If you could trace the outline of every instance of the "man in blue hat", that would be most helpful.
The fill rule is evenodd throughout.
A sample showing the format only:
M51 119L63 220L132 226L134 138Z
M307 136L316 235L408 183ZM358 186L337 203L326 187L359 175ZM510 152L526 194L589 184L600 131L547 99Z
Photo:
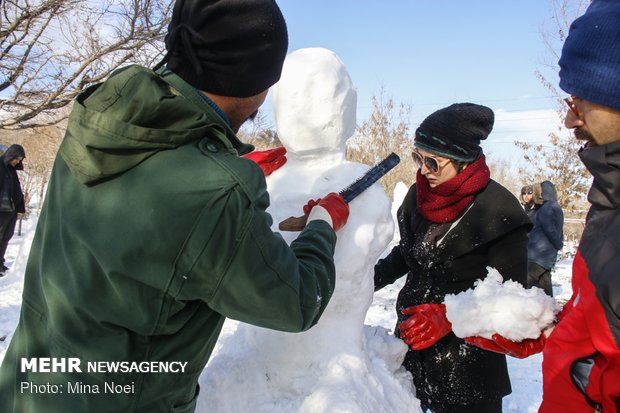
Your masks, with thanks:
M593 181L587 197L591 205L573 266L572 283L574 293L557 317L559 321L553 329L547 329L537 340L529 339L516 343L495 334L491 340L475 337L467 341L487 349L522 358L543 350L543 400L538 413L554 413L558 412L585 413L597 412L616 413L620 411L620 70L620 0L593 0L586 12L572 23L560 57L560 87L571 96L566 99L569 108L565 120L565 126L573 130L576 138L585 142L578 154L585 166L592 173Z
M620 410L620 182L620 3L616 0L594 0L584 15L572 22L560 59L560 87L571 96L567 101L569 105L564 125L574 131L575 137L585 143L578 155L593 177L593 182L588 194L591 205L582 237L573 265L573 295L560 314L559 322L547 340L543 354L543 400L539 413L549 413L562 411L574 413L600 411L616 413Z

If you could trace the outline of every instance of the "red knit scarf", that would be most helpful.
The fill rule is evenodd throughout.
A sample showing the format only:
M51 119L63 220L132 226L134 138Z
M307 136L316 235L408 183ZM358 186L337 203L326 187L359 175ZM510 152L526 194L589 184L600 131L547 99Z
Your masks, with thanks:
M472 202L476 194L487 186L490 179L490 172L486 164L484 155L478 160L470 164L453 178L431 189L428 181L418 169L416 180L417 202L417 208L426 220L436 223L444 223L451 222L463 212Z

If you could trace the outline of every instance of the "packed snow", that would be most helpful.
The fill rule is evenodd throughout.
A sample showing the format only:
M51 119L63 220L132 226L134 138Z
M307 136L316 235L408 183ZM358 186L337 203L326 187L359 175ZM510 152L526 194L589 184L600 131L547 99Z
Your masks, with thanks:
M227 319L210 361L200 379L201 389L196 412L222 413L235 412L421 412L409 374L400 365L408 347L391 333L396 322L395 301L405 277L373 295L373 268L377 259L390 250L399 237L394 234L394 215L406 192L407 184L397 185L392 206L382 188L376 184L350 203L350 221L339 231L335 256L337 279L334 295L319 323L307 332L292 334L258 328ZM345 161L344 145L355 129L355 90L343 64L334 53L313 47L295 52L287 57L282 80L273 93L278 133L288 152L289 162L267 179L272 205L269 211L274 219L274 232L281 219L302 214L302 207L307 201L344 188L370 167ZM13 237L6 255L10 269L0 280L0 338L0 362L18 322L25 268L38 216L33 212L23 223L22 233ZM539 354L523 360L508 358L513 393L504 398L503 405L506 413L536 412L541 399L542 383L540 363L543 356ZM558 263L553 272L554 295L563 302L570 297L570 258ZM512 291L504 285L493 285L491 277L480 282L471 295L481 286L510 300L523 299L523 291ZM476 317L457 320L449 309L452 322L460 328L480 331ZM298 233L281 233L285 240L292 241ZM462 298L462 304L476 301ZM305 106L310 101L317 104Z
M336 285L331 301L317 325L308 331L294 334L269 330L241 323L208 365L200 381L202 387L211 391L201 393L198 403L198 412L254 412L277 413L302 412L314 413L343 412L420 412L419 401L415 398L410 375L400 366L407 347L384 328L365 326L363 321L373 297L373 266L394 236L390 200L379 184L375 184L351 202L348 222L338 233L335 255ZM308 201L344 188L368 170L369 166L345 161L345 142L355 132L356 92L344 65L333 52L318 47L296 50L286 58L281 79L273 90L273 104L279 139L287 149L287 164L266 178L271 201L269 211L274 219L273 231L278 231L278 223L289 216L303 215L302 208ZM284 239L291 243L300 233L281 232ZM232 391L237 395L233 399L219 397L221 391Z
M445 297L446 315L452 326L453 333L459 337L480 336L490 339L494 333L498 333L504 337L514 341L521 341L525 339L535 339L539 337L542 330L551 325L560 309L556 301L541 289L536 287L526 289L520 284L511 280L504 281L502 276L495 268L487 267L488 274L485 279L476 281L474 288L457 294L450 294Z

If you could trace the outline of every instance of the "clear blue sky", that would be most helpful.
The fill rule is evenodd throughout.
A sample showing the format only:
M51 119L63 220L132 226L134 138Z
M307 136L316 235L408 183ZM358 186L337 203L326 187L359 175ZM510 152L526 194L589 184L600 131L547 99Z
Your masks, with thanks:
M379 95L382 86L386 97L412 105L412 122L414 126L434 110L452 103L469 101L512 112L534 110L555 109L557 102L533 74L549 56L542 39L541 28L545 23L550 27L551 5L549 0L524 0L516 2L483 0L447 0L439 1L417 0L386 0L382 1L348 0L277 0L288 24L290 51L305 47L323 47L333 50L344 62L358 91L358 123L367 118L371 108L371 97ZM512 140L512 134L503 130L499 118L496 124L497 139ZM546 132L537 127L536 131L545 136Z
M377 94L383 84L387 93L400 100L417 105L437 104L446 105L457 101L500 102L508 110L549 108L549 101L541 98L549 95L534 75L534 70L539 67L545 53L540 31L541 25L550 19L550 5L548 0L527 0L518 2L446 0L441 1L415 0L392 1L338 0L278 0L287 21L290 41L289 50L318 46L330 49L337 53L346 65L360 95L359 105L369 107L370 96Z

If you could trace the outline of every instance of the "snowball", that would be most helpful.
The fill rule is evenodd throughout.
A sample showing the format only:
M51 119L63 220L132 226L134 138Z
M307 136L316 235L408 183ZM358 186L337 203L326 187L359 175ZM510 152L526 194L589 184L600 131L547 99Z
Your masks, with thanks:
M503 282L503 277L495 268L487 267L488 274L485 279L476 281L474 288L455 295L451 294L446 295L445 300L447 318L452 324L454 334L459 337L478 336L490 338L495 332L513 341L521 341L528 338L533 339L538 338L542 330L551 324L560 308L554 299L546 294L542 289L535 287L527 289L517 282L510 280Z

